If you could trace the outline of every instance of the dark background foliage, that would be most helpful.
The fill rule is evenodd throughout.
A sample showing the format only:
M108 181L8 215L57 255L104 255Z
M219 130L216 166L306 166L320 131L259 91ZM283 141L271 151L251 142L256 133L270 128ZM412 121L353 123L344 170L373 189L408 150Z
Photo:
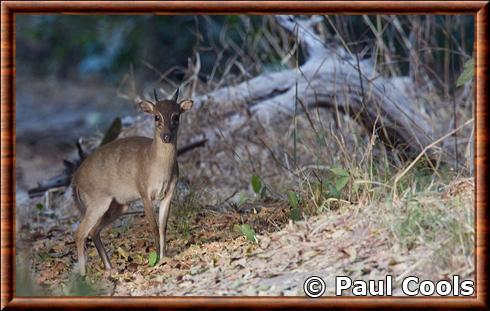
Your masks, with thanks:
M77 16L55 15L21 15L16 18L17 48L17 68L20 73L27 73L39 76L54 76L62 78L81 79L97 77L114 83L133 68L135 75L144 79L154 79L157 74L175 66L185 67L196 51L200 52L202 79L211 72L217 59L224 63L240 49L250 61L273 67L279 62L277 56L267 50L258 38L263 35L263 30L271 21L261 16L161 16ZM442 78L441 83L453 81L462 68L461 54L469 56L473 49L472 43L474 36L472 16L401 16L398 24L390 21L391 16L367 16L331 16L325 22L328 30L327 39L346 43L351 50L356 52L369 51L362 56L370 57L376 45L376 35L369 26L368 20L378 32L392 54L399 56L395 61L400 74L408 74L409 48L404 40L408 39L412 44L421 37L423 43L415 52L419 54L434 79ZM177 79L182 77L182 70L175 70L170 77ZM217 47L228 47L221 51Z

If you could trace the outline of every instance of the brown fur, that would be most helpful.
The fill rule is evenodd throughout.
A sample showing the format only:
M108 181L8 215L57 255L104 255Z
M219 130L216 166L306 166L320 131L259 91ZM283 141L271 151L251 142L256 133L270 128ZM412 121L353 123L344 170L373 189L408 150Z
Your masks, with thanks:
M100 239L100 231L116 219L127 210L128 204L140 198L143 202L145 215L149 223L161 259L165 255L166 229L171 198L178 176L178 165L176 159L177 153L176 149L178 126L178 116L192 107L192 101L188 100L178 104L174 101L160 101L155 105L145 101L140 103L140 107L147 113L152 114L155 118L155 129L153 139L142 137L130 137L117 140L100 147L87 157L75 173L73 179L73 193L75 201L81 212L83 217L76 234L76 242L81 274L85 275L85 243L87 236L91 235L97 249L106 269L111 269L111 265ZM153 205L155 200L160 202L158 223L155 215Z

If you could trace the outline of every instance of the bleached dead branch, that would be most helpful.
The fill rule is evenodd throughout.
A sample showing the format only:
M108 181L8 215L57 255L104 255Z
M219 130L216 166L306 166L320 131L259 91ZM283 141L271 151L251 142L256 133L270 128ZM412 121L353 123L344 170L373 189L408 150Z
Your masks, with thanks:
M265 125L271 125L289 118L303 106L308 109L319 108L334 109L350 115L370 132L375 128L378 135L390 147L394 147L410 158L419 154L432 140L432 127L422 113L416 109L400 88L400 79L385 78L375 71L370 60L357 61L354 56L347 53L345 49L326 45L315 32L315 25L323 19L317 15L305 20L290 16L276 16L278 24L298 39L306 52L308 58L300 67L271 73L264 73L237 85L224 87L195 98L196 106L208 105L228 116L218 127L214 124L202 129L201 135L206 136L211 146L218 137L230 135L235 131L246 127L251 117ZM297 105L300 100L302 105ZM380 121L376 123L378 116Z

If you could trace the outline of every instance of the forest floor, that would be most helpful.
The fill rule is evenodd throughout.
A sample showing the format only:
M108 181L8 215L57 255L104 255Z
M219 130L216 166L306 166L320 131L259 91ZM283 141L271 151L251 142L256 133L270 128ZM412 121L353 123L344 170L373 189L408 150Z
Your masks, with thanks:
M73 231L78 221L78 216L62 217L52 210L40 210L37 222L43 225L33 230L21 230L23 243L19 244L17 253L33 259L31 265L35 283L31 288L52 295L81 295L88 294L132 296L137 295L304 295L302 287L306 278L313 275L323 277L327 284L326 295L334 295L334 276L346 276L360 280L382 280L387 275L394 275L394 295L400 295L402 278L413 276L436 281L446 279L450 280L453 274L465 279L474 279L473 250L466 250L466 256L453 256L453 248L461 237L452 237L446 226L441 226L429 234L436 236L428 241L411 240L407 237L394 237L390 228L408 220L397 221L397 210L407 210L408 202L374 204L367 206L350 205L296 222L288 221L287 206L280 202L255 202L255 212L245 213L236 212L218 213L210 210L186 211L184 215L175 210L170 222L168 255L159 266L150 267L149 258L154 246L143 215L138 213L125 217L101 235L114 267L113 271L105 272L92 242L88 243L88 277L86 283L76 276L76 251L73 239ZM474 205L473 194L474 189L472 180L463 179L453 183L439 193L413 198L428 209L447 207L447 211L470 215ZM256 232L256 241L252 242L235 230L237 224L249 224ZM426 226L426 220L421 219L417 226ZM407 214L409 218L418 216Z
M62 169L62 160L74 152L74 138L94 130L89 121L66 119L29 123L36 115L18 114L16 156L17 174L16 200L17 238L16 295L212 295L304 295L303 284L306 278L313 275L322 277L327 283L326 295L334 295L335 276L346 276L360 280L381 280L392 274L394 279L394 295L401 295L400 284L403 278L414 275L427 280L450 280L453 275L474 281L474 178L454 177L436 191L421 191L394 200L386 196L382 199L354 203L346 202L314 214L303 214L302 221L292 222L288 200L256 197L252 192L244 204L228 204L226 208L218 207L189 192L181 191L176 195L170 219L167 257L157 266L150 265L154 244L140 206L133 206L130 215L124 216L101 235L114 267L113 271L105 272L92 242L88 242L88 274L85 280L77 276L76 251L73 239L80 217L61 189L48 197L29 199L25 190ZM222 161L223 152L213 157L203 149L195 159L185 158L187 179L199 180L189 173L204 175L206 167L215 169L205 173L222 180L206 179L205 184L229 198L240 185L245 192L249 186L241 181L229 182L238 174L225 179L232 168L249 180L249 172L233 163ZM81 116L80 109L90 110L87 105L95 105L95 110L106 111L99 118L109 119L116 113L103 105L114 94L88 85L67 85L45 95L51 98L43 108L46 118L63 104L55 100L76 93L74 106L66 107L65 116ZM41 83L30 83L30 89L34 94L54 88ZM35 102L20 87L17 102ZM271 170L266 149L262 167ZM30 104L16 110L32 114ZM78 122L81 128L62 128ZM250 226L254 232L246 231L243 226ZM258 160L252 164L261 169ZM284 179L280 173L277 179ZM214 159L206 164L206 159Z

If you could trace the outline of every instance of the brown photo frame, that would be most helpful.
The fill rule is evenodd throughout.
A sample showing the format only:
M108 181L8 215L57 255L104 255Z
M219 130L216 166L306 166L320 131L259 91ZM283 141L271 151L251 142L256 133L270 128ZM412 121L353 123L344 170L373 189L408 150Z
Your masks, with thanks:
M490 29L489 22L489 1L289 1L128 1L2 1L1 6L1 307L26 309L47 308L160 308L203 307L209 308L240 307L268 308L325 307L343 308L380 307L413 308L420 307L489 309L487 274L488 228L487 191L483 190L487 179L488 147L488 113L489 53L488 34ZM15 47L15 15L25 13L43 14L50 13L73 14L224 14L276 14L285 13L302 14L325 13L373 14L377 13L396 14L471 14L475 16L475 112L476 124L475 149L476 211L475 215L476 239L476 295L472 297L392 297L374 298L348 297L328 297L317 299L302 297L191 297L96 297L88 299L84 297L16 297L14 292L15 226Z

